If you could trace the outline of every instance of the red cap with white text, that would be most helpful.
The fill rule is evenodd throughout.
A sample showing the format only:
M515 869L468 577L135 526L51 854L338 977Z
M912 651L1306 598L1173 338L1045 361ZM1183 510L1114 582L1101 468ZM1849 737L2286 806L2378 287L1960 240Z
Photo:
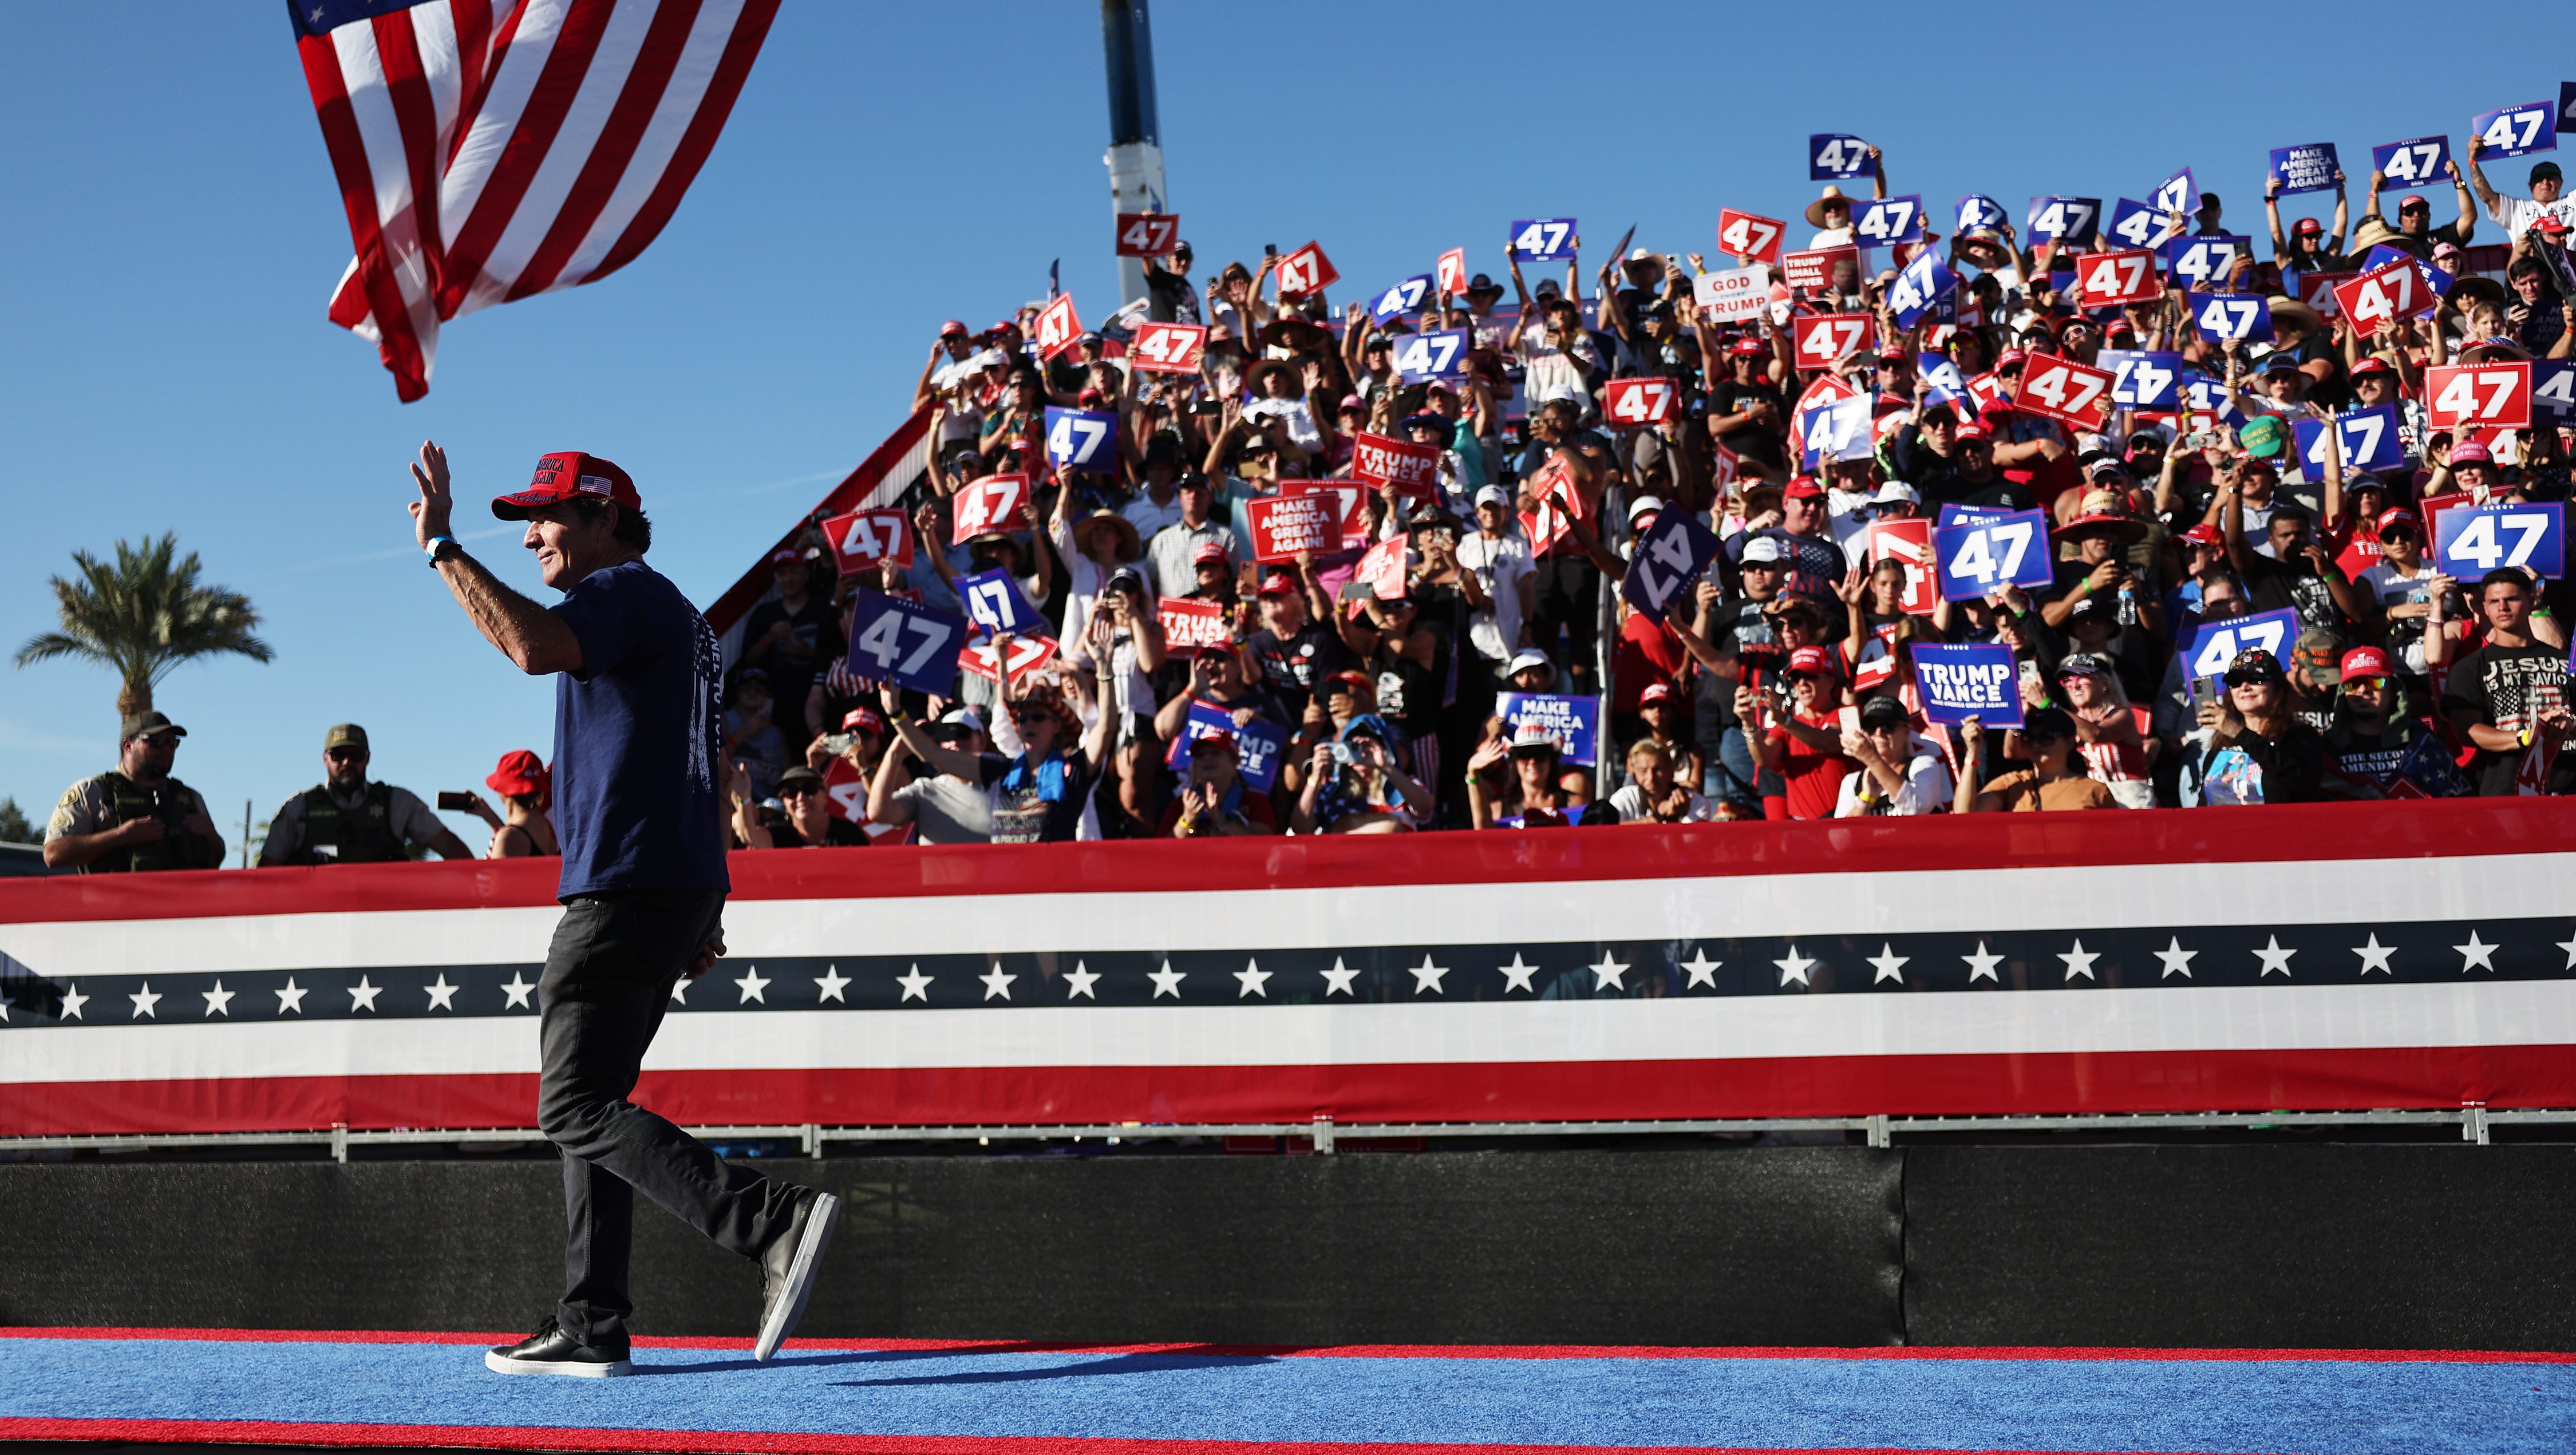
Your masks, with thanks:
M640 509L640 498L630 477L620 467L602 458L579 452L556 452L541 456L528 489L494 498L492 507L495 517L506 520L523 519L535 511L563 501L584 498L608 500L628 509Z

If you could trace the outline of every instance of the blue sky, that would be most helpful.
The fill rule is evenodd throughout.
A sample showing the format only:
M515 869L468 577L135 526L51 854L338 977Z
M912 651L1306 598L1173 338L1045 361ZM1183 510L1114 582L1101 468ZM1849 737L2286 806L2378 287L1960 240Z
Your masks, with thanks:
M446 329L430 397L404 407L368 346L323 319L350 240L280 6L19 3L0 9L0 435L0 642L11 648L52 623L47 579L73 552L169 529L260 608L277 661L192 664L163 683L159 703L192 731L178 769L234 828L319 779L322 730L345 719L370 728L378 775L423 793L477 785L502 751L551 745L551 687L519 676L475 636L411 548L404 463L425 436L447 446L467 497L516 486L546 449L591 449L631 470L658 525L653 561L702 604L898 422L940 320L985 324L1042 290L1051 258L1090 318L1115 306L1097 7L1075 3L897 7L788 0L717 149L667 231L638 261L604 283L476 314ZM2378 4L2226 38L2236 10L2188 5L2052 11L2041 48L1920 4L1775 11L1677 5L1317 3L1285 9L1165 3L1154 17L1169 192L1203 268L1320 238L1351 288L1381 288L1465 244L1472 269L1496 271L1511 218L1575 215L1596 252L1634 221L1640 245L1709 253L1721 205L1795 218L1809 132L1850 131L1884 146L1897 192L1922 192L1937 218L1959 194L2136 196L2182 164L2225 198L2232 230L2256 231L2268 148L2334 140L2360 195L2370 145L2444 131L2457 149L2475 112L2556 95L2553 44L2488 49L2476 67L2438 63L2451 37L2568 34L2527 8ZM114 682L102 668L0 666L0 789L40 820L66 784L114 762ZM507 579L544 596L512 537L471 542ZM2503 163L2494 180L2519 192L2525 164Z

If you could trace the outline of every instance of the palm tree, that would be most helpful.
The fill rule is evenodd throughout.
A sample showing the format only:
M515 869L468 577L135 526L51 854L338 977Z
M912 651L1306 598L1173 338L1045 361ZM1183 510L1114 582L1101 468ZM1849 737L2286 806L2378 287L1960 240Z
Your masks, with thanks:
M195 552L177 558L175 532L137 546L118 541L113 566L79 550L73 554L78 578L53 577L62 629L32 636L15 655L18 668L56 657L78 657L112 666L122 679L116 703L121 717L152 709L154 686L176 667L195 658L229 651L266 663L274 658L271 647L251 633L261 619L244 594L199 583L200 561Z

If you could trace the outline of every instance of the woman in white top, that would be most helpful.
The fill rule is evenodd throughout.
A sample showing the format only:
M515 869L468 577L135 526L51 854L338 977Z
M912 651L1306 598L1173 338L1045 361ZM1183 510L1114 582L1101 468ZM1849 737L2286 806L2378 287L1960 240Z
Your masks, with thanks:
M1675 757L1669 746L1656 738L1644 737L1632 744L1626 756L1631 781L1611 794L1609 802L1619 812L1622 825L1713 821L1716 816L1712 800L1677 781Z

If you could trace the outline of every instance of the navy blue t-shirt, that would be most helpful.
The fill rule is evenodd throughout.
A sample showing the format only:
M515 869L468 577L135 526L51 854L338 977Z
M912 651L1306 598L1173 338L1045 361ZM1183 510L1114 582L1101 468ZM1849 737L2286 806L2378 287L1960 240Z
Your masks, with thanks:
M572 629L582 648L583 668L559 675L553 771L554 821L562 849L559 898L600 891L646 889L728 889L717 766L721 758L718 643L708 623L673 584L639 560L595 571L575 584L553 611Z

